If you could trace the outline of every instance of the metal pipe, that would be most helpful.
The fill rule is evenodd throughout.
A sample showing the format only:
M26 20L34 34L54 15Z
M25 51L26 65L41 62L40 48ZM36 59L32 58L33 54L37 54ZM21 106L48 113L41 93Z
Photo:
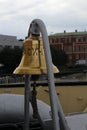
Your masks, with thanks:
M30 85L31 87L30 81L31 75L25 75L25 88L24 101L24 130L29 130L29 123L30 119L29 112L30 108L29 110L30 107L29 107L30 93Z
M69 128L65 119L64 113L63 112L58 98L56 94L55 87L54 78L52 66L52 59L50 50L48 37L45 25L44 24L40 19L37 19L33 20L31 24L33 23L33 30L36 23L36 28L37 32L35 33L39 34L39 32L41 32L44 45L44 49L46 61L47 70L48 78L49 87L50 97L51 107L53 118L53 120L54 130L60 130L60 126L59 119L59 117L62 124L64 130L69 130Z

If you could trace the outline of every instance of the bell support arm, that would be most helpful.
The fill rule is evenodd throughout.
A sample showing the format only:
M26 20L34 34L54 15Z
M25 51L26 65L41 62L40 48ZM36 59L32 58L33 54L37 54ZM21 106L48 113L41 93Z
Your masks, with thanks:
M45 25L44 24L40 19L36 19L32 21L31 24L30 28L29 29L30 32L27 33L30 34L30 33L37 36L40 35L40 31L41 32L44 45L43 44L44 48L45 56L47 69L48 79L49 89L50 95L50 99L52 114L53 122L54 130L60 130L60 126L59 119L60 118L61 123L64 130L69 130L69 128L65 119L64 113L63 112L58 98L56 94L55 88L54 77L52 66L52 61L51 54L50 50L48 37Z

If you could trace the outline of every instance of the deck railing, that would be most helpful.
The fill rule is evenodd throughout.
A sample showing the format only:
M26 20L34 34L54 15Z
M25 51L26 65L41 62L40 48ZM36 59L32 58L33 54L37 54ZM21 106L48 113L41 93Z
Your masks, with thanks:
M24 82L24 78L26 77L22 76L18 76L8 75L4 75L0 77L0 84L4 84L17 83L23 83Z

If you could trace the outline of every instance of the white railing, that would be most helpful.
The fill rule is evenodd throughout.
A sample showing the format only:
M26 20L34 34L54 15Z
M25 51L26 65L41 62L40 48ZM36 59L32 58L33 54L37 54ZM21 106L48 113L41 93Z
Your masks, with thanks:
M0 77L0 84L4 84L17 83L23 83L25 78L24 76L14 76L16 77L12 76L7 75L7 76Z

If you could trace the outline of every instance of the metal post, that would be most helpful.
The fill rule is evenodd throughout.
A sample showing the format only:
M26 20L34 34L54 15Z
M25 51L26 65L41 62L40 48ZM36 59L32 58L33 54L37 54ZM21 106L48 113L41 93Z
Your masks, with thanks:
M29 124L30 118L29 111L30 113L29 108L30 92L30 85L31 87L30 80L31 76L29 75L25 75L25 88L24 101L24 130L29 130Z

